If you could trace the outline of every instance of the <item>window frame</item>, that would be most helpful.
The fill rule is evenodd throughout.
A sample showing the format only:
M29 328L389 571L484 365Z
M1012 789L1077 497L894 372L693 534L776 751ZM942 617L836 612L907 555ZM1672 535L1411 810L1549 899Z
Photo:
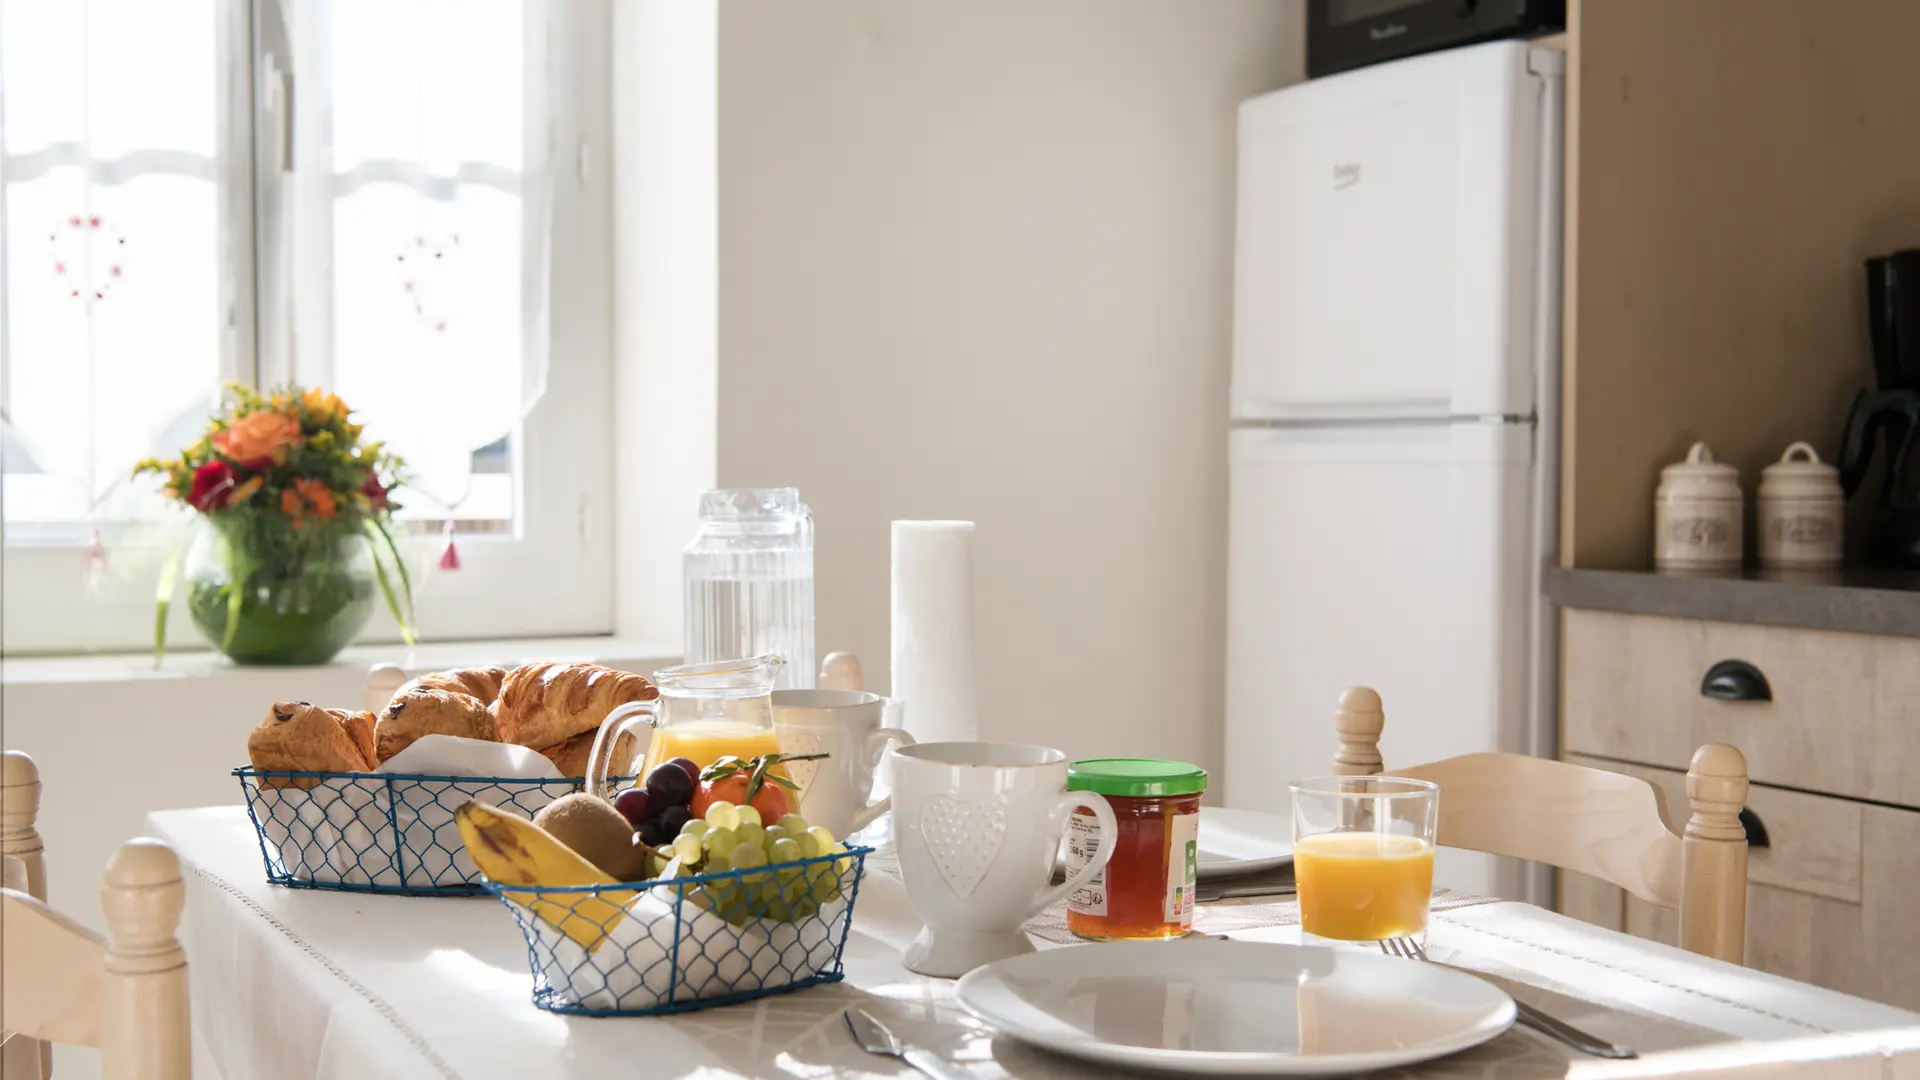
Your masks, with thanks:
M547 387L512 440L516 515L512 532L458 535L459 570L436 571L439 537L417 536L402 543L415 574L416 630L429 641L593 635L613 632L612 471L612 271L610 7L551 0L533 9L544 13L549 85L544 121L551 168ZM223 373L265 388L305 378L286 340L283 277L291 262L278 230L284 125L280 105L299 88L299 71L286 71L282 0L222 0L219 15L220 52L221 248L230 275L223 279ZM159 574L177 542L157 543L139 529L103 526L105 556L116 569L103 589L88 589L89 539L4 536L3 649L7 655L140 650L152 645ZM399 629L383 604L358 643L400 642ZM169 620L168 639L174 648L199 647L199 640L176 602Z

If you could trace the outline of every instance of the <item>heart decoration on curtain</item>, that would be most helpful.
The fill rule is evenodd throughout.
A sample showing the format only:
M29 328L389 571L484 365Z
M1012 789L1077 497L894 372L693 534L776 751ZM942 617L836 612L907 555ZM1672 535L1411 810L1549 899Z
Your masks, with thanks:
M459 252L460 239L457 233L442 237L415 235L396 255L401 287L416 315L442 333L448 329L449 315L444 300L453 290L451 260Z
M49 231L49 267L59 288L70 298L91 304L105 299L123 278L126 240L117 228L99 214L75 214L56 224Z

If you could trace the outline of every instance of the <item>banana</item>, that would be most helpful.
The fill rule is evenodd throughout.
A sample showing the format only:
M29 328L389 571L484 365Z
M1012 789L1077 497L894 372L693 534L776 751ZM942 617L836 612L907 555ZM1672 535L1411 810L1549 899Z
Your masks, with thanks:
M497 884L540 887L610 885L619 883L531 821L471 799L456 810L455 819L469 855L481 873ZM635 894L632 890L549 894L508 890L507 894L591 953L625 914L625 906Z

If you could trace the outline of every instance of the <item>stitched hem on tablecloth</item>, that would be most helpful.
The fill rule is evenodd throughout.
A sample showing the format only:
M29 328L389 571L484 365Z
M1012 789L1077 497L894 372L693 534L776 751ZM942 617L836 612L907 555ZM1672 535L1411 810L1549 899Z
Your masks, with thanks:
M1621 967L1581 954L1515 937L1482 926L1455 923L1461 928L1552 954L1564 958L1588 963L1636 979L1705 1000L1822 1034L1837 1034L1833 1030L1738 1001L1696 989L1672 984L1637 971Z
M230 895L275 929L369 1004L417 1051L447 1080L462 1080L457 1071L446 1061L379 996L342 969L280 921L239 888L183 858L180 864L192 873Z

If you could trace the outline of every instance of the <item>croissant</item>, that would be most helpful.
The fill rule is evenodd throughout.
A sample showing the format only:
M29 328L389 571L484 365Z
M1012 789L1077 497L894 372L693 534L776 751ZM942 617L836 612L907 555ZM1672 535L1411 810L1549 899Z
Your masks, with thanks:
M581 778L586 776L592 747L598 732L596 728L571 737L559 744L540 749L539 752L553 762L564 777ZM631 775L639 756L640 740L629 731L621 735L610 752L608 775L613 776Z
M505 669L496 667L482 667L433 672L418 677L399 688L394 695L395 699L415 689L436 689L473 696L484 705L491 705L500 695L502 681L506 674Z
M374 764L365 758L345 722L328 711L304 702L275 702L266 718L249 733L248 752L253 768L265 771L304 772L365 772ZM310 788L320 782L318 778L279 779L262 779L264 786Z
M498 741L497 725L487 707L470 695L438 689L420 688L395 697L382 711L374 729L378 762L384 762L428 734L443 734L488 741Z
M522 666L507 674L493 709L502 740L542 750L560 745L575 736L596 730L611 711L621 704L654 699L659 691L644 677L591 664L541 663Z
M380 761L376 754L375 723L376 719L374 713L367 711L352 711L327 707L326 711L346 731L364 761L363 769L371 770Z

